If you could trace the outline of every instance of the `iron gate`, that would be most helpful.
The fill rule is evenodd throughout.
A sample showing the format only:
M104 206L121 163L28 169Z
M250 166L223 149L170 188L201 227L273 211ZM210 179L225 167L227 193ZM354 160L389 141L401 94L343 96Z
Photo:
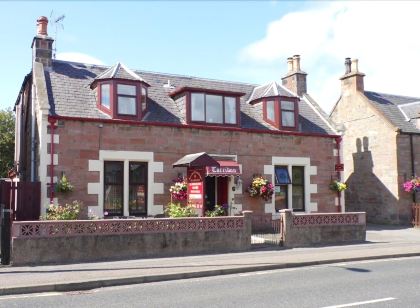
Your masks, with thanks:
M282 216L278 215L273 217L273 214L253 214L252 217L252 227L251 244L254 246L282 246L284 237L284 226Z

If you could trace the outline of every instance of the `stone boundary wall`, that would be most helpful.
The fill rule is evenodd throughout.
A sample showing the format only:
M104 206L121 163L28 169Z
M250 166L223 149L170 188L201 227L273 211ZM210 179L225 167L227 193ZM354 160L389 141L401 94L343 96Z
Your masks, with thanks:
M164 257L208 253L217 253L243 251L249 250L251 241L251 212L245 211L242 216L209 218L145 219L119 220L49 221L14 222L12 226L12 265L55 264L130 259L152 257Z
M305 247L317 245L321 245L336 244L352 242L361 242L366 240L366 212L334 213L326 213L298 214L294 213L290 210L281 210L284 225L283 230L283 246L288 248L299 247Z

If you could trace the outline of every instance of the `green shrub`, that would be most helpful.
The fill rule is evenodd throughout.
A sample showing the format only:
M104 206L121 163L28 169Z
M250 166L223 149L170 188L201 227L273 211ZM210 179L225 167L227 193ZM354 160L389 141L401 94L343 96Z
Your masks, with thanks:
M189 205L184 206L179 203L169 203L165 210L165 212L168 216L172 218L187 217L194 217L198 216L195 211L195 209L193 206Z
M41 219L50 220L74 220L78 219L80 212L82 204L81 202L75 200L70 204L66 204L63 206L51 204L49 206L45 217L41 217Z
M225 211L223 207L219 205L215 205L214 210L211 211L209 210L205 212L205 216L208 217L212 217L223 216L225 215Z
M63 174L60 180L56 183L55 188L55 192L60 192L64 193L73 191L73 185L68 181L67 177Z

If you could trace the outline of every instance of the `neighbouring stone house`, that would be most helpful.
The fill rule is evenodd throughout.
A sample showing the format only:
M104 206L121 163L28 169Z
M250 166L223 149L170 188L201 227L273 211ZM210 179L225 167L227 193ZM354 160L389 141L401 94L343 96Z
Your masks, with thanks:
M317 103L306 92L306 73L301 71L299 55L288 59L289 71L280 84L276 82L259 85L129 69L120 62L111 67L62 61L52 59L52 40L47 33L48 19L41 17L38 21L38 29L32 45L33 55L32 70L25 78L16 103L17 130L16 137L16 157L20 181L41 181L41 213L45 213L46 207L50 202L61 204L80 199L95 215L138 216L152 216L162 214L166 205L170 200L169 189L173 179L186 172L185 168L174 168L173 164L185 155L204 152L219 162L222 169L206 173L204 187L205 201L204 210L213 208L215 204L228 204L232 215L246 209L259 213L273 214L283 208L306 212L331 212L344 211L344 203L329 188L330 181L337 176L335 165L339 159L340 138ZM275 184L275 196L268 201L248 196L246 189L255 174L260 174ZM55 193L53 188L63 173L74 186L73 193Z
M365 91L363 79L365 75L358 70L358 61L346 58L346 73L341 78L342 89L340 98L331 113L330 118L344 131L343 146L345 170L344 177L350 187L346 192L346 210L351 211L366 211L368 222L378 223L407 224L411 222L411 206L416 197L404 191L402 184L413 176L420 174L420 98L380 93L371 91Z

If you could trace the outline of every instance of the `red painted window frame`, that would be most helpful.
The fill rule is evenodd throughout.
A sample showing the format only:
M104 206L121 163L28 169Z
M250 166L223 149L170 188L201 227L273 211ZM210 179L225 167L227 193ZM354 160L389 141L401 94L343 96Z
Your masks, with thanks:
M211 126L236 127L240 127L240 98L237 93L228 92L205 90L198 91L198 89L193 91L185 91L185 100L187 116L187 124L197 124ZM222 96L222 111L223 123L209 123L205 121L207 120L201 121L193 121L191 113L191 96L193 93L204 94L204 119L206 119L206 95L215 95ZM234 124L225 122L225 97L231 97L235 98L236 106L236 123Z
M288 98L276 96L271 97L267 97L263 99L263 117L264 121L272 125L278 129L284 130L297 131L299 126L298 120L299 112L298 103L298 99ZM282 126L282 118L281 101L286 101L294 103L294 112L295 126ZM267 101L274 101L275 121L269 120L267 116Z
M128 120L137 121L141 121L144 115L147 111L148 90L146 84L140 81L129 80L121 79L104 79L96 83L97 93L97 108L105 113L109 115L114 119ZM118 94L117 88L119 84L128 85L132 85L136 86L136 114L132 115L118 114L118 97L121 96L130 97L134 97L129 95L124 95ZM101 90L101 84L110 84L110 107L109 109L101 104L102 95ZM143 86L146 90L146 101L142 102L141 89ZM146 109L142 111L142 104L146 104Z

